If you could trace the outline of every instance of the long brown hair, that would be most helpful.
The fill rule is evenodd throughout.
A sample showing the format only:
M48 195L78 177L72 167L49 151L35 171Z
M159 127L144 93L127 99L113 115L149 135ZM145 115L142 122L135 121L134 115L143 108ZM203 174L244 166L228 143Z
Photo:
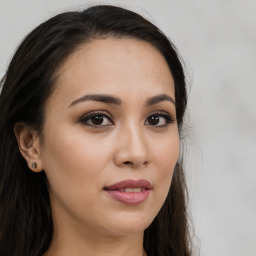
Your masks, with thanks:
M53 92L55 82L58 77L58 71L67 58L76 50L78 46L97 38L109 37L120 38L134 38L148 42L156 48L164 57L174 78L175 86L176 112L178 126L181 135L184 114L187 103L187 96L184 72L180 59L174 46L157 27L136 13L119 7L101 5L88 8L81 12L70 12L59 14L40 25L27 36L18 48L1 83L2 90L0 97L0 209L0 254L7 256L40 256L47 250L51 242L53 231L53 225L49 197L46 184L46 177L44 172L38 173L31 172L19 151L13 131L13 127L16 122L22 121L41 132L44 121L44 107L46 100ZM151 225L145 230L144 239L144 248L149 256L190 256L190 238L188 225L186 188L182 163L178 162L175 168L173 179L166 201Z

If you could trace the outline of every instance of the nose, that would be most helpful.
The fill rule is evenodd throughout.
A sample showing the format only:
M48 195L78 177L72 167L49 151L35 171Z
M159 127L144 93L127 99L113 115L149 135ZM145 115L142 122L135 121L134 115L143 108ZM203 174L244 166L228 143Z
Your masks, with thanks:
M114 159L115 163L117 166L122 167L128 166L132 168L137 168L142 167L148 165L149 161L149 155L148 142L145 137L145 135L143 131L143 128L137 127L135 125L131 125L125 129L120 129L120 132L118 134L118 142L119 140L118 147Z

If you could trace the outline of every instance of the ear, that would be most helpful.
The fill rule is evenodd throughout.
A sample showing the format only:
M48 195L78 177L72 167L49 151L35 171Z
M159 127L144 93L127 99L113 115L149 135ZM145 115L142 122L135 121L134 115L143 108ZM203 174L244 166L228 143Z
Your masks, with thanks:
M43 170L43 166L42 161L40 157L40 139L37 131L29 127L25 123L19 122L14 125L14 132L16 137L20 152L26 161L28 165L29 168L34 172L40 172Z

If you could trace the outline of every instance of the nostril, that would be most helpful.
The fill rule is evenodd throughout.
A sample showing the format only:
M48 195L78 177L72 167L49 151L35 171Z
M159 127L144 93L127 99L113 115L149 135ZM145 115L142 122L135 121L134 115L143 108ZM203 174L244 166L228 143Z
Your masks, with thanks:
M129 165L136 166L141 165L137 163L138 164L131 162L133 161L124 161L123 164L125 165ZM146 161L142 163L142 165L147 165L148 161Z
M146 161L142 164L145 165L149 164L148 163L148 161Z
M130 161L125 161L124 164L127 165L131 165L133 163Z

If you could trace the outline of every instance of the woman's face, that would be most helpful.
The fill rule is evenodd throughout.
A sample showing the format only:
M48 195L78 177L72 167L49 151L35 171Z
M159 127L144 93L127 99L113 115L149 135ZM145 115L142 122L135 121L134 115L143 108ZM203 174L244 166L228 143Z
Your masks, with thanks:
M40 156L49 184L49 191L51 202L54 222L61 230L64 226L91 231L117 235L141 233L153 221L164 202L170 187L173 171L179 155L179 135L175 115L175 95L173 78L163 57L155 48L146 42L130 39L114 39L110 38L95 40L82 46L69 58L61 69L55 90L46 103L45 120L40 145Z

